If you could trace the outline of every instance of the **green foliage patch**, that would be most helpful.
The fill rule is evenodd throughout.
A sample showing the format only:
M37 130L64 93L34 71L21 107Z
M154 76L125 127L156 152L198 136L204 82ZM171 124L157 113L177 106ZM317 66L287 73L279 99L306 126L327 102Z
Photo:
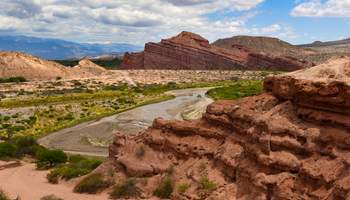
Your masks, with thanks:
M109 187L111 184L111 182L104 179L106 178L101 174L91 174L86 177L77 184L74 189L74 192L78 193L82 193L95 194L100 191L104 189Z
M136 180L131 178L126 180L122 183L118 184L113 187L111 193L110 192L110 197L111 199L128 198L137 196L139 192L139 190L136 185Z
M239 81L235 81L225 86L212 89L207 92L207 95L216 100L227 100L236 99L249 96L255 95L263 92L263 82L259 80L243 80Z
M170 176L165 176L159 185L153 193L156 196L160 198L170 198L171 195L173 191L173 184L172 180Z
M14 83L27 82L27 80L23 77L18 76L18 77L1 78L0 79L0 83Z
M93 158L87 158L82 156L72 155L74 156L70 156L67 163L61 164L53 168L47 176L47 180L51 183L55 184L59 182L59 179L69 180L73 178L79 177L88 174L99 166L102 162L101 160Z

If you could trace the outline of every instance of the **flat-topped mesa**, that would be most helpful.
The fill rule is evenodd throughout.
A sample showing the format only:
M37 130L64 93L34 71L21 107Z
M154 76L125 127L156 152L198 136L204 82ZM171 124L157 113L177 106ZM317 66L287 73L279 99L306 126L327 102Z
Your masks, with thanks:
M230 49L225 49L209 44L209 41L199 35L188 32L182 32L178 35L168 39L164 39L159 43L146 43L144 51L140 53L125 54L121 68L124 69L186 69L197 70L201 69L210 70L226 70L249 69L271 69L291 71L310 66L310 64L293 58L267 55L253 51L243 47L237 47Z

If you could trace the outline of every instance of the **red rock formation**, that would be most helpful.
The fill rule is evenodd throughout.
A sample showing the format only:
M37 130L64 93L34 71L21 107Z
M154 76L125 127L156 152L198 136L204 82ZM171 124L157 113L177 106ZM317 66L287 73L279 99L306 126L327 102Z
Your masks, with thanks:
M143 198L152 198L154 190L164 176L170 176L175 186L170 199L177 199L254 200L269 200L274 199L283 200L350 199L350 98L349 94L350 76L350 58L344 59L306 70L267 78L265 82L266 93L233 101L219 101L209 105L202 119L190 121L169 121L161 119L155 120L152 126L144 132L136 136L118 134L110 147L110 162L115 168L116 173L123 177L136 177ZM206 179L215 182L214 188L208 189L202 182ZM190 188L184 192L178 192L177 187L186 182Z
M216 69L226 70L249 69L265 69L288 70L290 71L309 66L310 63L302 62L294 58L266 55L249 50L238 46L229 50L211 45L210 46L209 41L196 34L188 32L181 32L178 36L163 40L159 43L147 43L145 46L144 52L140 53L125 54L121 68L124 69L193 69L191 70L207 69L211 70Z

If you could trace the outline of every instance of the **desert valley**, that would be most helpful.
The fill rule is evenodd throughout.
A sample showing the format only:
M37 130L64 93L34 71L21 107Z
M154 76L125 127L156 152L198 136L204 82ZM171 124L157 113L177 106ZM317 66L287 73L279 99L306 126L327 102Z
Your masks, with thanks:
M2 37L2 9L0 5L0 200L90 200L124 199L221 200L350 200L350 39L341 39L325 42L318 41L295 45L275 37L267 36L232 34L209 40L199 33L216 33L208 29L198 33L181 30L175 35L164 38L152 37L142 46L120 43L76 43L63 40L11 35ZM87 6L79 1L85 11L93 17L97 15L96 8L110 9L118 1L98 2ZM216 6L225 2L170 1L164 4L188 9L202 4ZM108 17L102 19L110 27L124 28L131 25L144 28L153 24L139 24L129 19L122 23L113 24ZM92 38L101 38L101 33L93 32ZM13 8L10 1L5 0L7 8ZM130 37L140 38L130 30ZM89 13L89 9L94 9L94 14ZM50 6L41 11L51 10ZM204 11L210 7L200 7Z

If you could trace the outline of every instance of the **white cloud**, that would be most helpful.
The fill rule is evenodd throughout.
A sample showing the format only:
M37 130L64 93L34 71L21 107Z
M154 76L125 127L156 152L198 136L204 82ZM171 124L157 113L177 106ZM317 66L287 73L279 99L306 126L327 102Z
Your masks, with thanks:
M278 24L272 24L272 25L265 27L264 27L260 30L264 33L275 33L281 30L282 29L280 25Z
M292 10L291 15L294 16L317 17L350 17L350 0L328 0L324 1L318 0L313 0L305 2L299 4Z
M14 31L20 34L25 34L37 36L52 37L88 42L116 42L118 41L142 44L147 41L159 41L160 38L171 36L178 33L183 30L192 31L201 34L211 40L224 36L231 36L235 34L249 32L245 25L246 21L256 13L252 9L265 0L1 0L0 9L0 30ZM211 19L205 16L212 13L233 12L239 11L242 16L232 17L224 17L218 20Z

